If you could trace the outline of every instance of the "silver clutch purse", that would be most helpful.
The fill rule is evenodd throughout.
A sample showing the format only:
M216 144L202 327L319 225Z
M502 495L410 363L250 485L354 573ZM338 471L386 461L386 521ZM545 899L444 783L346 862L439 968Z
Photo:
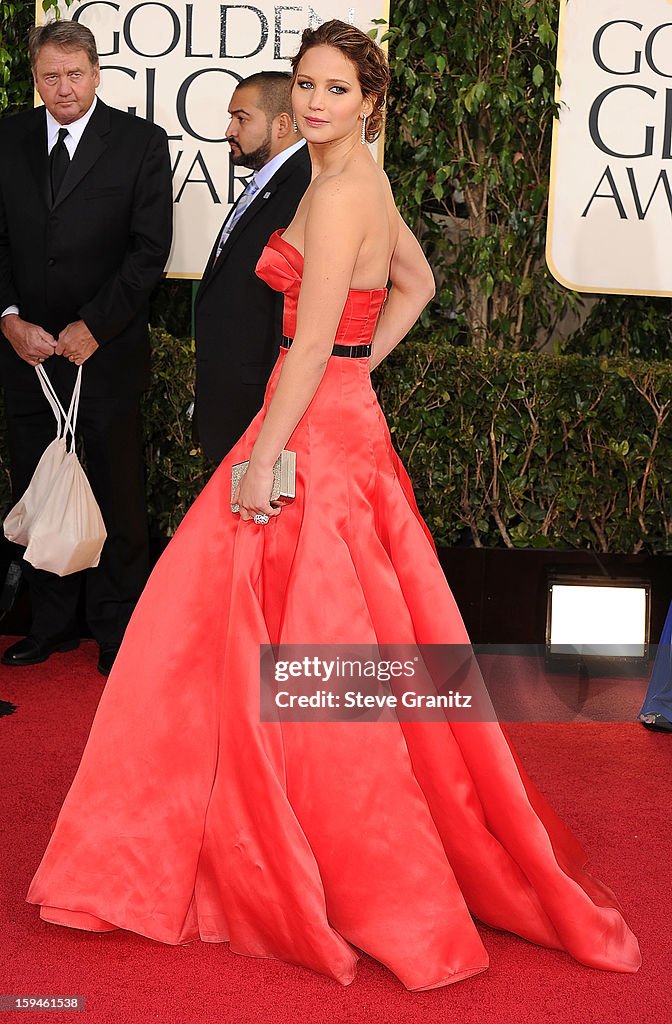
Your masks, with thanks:
M296 493L296 453L288 450L283 450L276 461L273 468L273 484L270 499L272 504L282 505L287 504L294 500ZM240 510L238 504L233 502L233 498L237 488L249 465L249 460L233 465L231 473L231 511L237 514Z

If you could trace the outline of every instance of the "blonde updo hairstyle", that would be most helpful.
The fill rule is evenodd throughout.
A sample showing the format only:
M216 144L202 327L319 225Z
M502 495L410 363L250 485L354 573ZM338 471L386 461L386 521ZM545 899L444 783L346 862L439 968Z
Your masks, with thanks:
M303 56L308 50L317 46L327 45L340 51L343 55L355 68L363 96L373 102L373 112L368 116L366 126L366 142L373 142L379 135L383 127L385 102L390 76L387 59L384 52L372 39L359 29L334 18L314 29L304 29L299 50L291 60L293 72L291 86L295 84L299 64Z

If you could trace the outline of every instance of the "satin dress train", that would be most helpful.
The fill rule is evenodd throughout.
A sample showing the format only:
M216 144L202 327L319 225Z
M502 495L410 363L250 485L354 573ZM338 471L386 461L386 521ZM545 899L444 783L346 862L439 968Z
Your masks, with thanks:
M259 644L469 643L372 387L366 358L331 357L316 394L286 446L297 453L297 498L266 526L241 521L229 508L231 465L249 456L287 353L282 349L268 386L264 407L199 496L149 579L105 689L82 760L29 893L46 921L92 930L127 929L163 942L226 941L235 952L303 965L348 985L354 976L359 949L386 965L411 990L446 985L485 970L489 960L473 918L570 955L589 967L628 972L640 966L639 948L609 889L585 872L583 850L528 779L497 722L260 722ZM285 335L293 336L303 257L276 232L259 260L258 275L285 294ZM386 292L350 291L335 341L349 346L370 342Z

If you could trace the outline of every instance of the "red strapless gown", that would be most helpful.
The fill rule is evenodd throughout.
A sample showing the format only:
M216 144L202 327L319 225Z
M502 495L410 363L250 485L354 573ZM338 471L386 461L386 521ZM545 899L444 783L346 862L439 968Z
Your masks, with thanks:
M367 360L333 356L308 410L286 446L297 452L297 499L264 528L229 512L231 465L248 457L265 413L261 411L194 504L147 584L104 692L83 758L28 896L46 921L93 930L128 929L167 943L226 940L236 953L287 960L348 983L353 980L358 948L388 966L409 989L437 988L485 970L489 960L471 916L546 947L565 950L586 966L632 972L641 964L638 946L609 890L585 872L582 848L528 780L497 723L259 723L259 645L271 643L464 643L465 630L371 386ZM300 254L276 232L258 263L259 276L285 294L285 333L292 337L303 263ZM352 290L335 341L350 344L369 342L386 292ZM270 401L285 357L282 351L266 391Z

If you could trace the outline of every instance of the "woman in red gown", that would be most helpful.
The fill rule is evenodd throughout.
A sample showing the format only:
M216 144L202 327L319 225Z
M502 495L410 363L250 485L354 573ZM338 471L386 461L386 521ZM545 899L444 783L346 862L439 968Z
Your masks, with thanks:
M28 896L49 922L98 931L124 928L164 942L227 941L236 953L283 959L350 983L360 949L387 965L410 990L443 986L485 970L489 960L472 918L569 954L588 966L625 972L638 970L640 952L611 891L585 872L582 848L527 779L497 722L260 721L259 651L262 644L463 644L469 641L371 386L369 372L404 336L433 292L433 279L419 246L395 209L387 178L361 142L379 132L388 72L383 52L364 34L338 21L305 33L294 64L293 101L296 119L310 147L315 175L290 227L271 238L256 272L285 296L284 333L294 341L280 352L261 411L192 507L149 581L106 686L81 763ZM296 501L280 510L270 504L273 464L284 447L297 452ZM251 463L239 489L240 516L230 512L231 465L249 458Z

